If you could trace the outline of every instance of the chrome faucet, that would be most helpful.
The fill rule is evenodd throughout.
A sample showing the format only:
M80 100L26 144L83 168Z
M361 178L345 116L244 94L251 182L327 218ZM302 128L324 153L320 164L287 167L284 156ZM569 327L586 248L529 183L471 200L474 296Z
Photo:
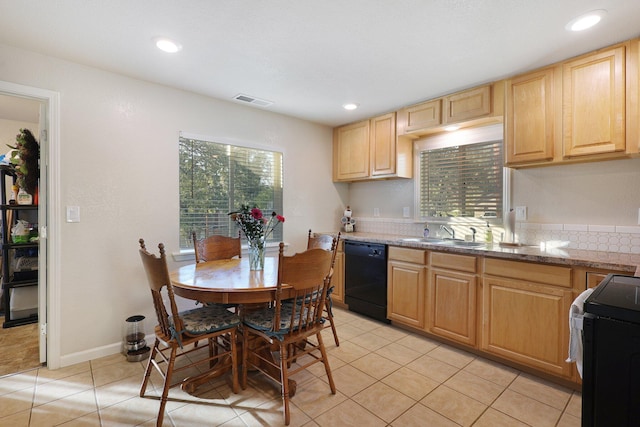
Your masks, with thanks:
M452 239L455 239L455 230L448 228L445 224L441 225L440 229L443 230L449 234L450 234Z
M470 231L471 230L473 234L472 235L472 241L475 242L476 240L476 234L477 230L473 227L470 227Z

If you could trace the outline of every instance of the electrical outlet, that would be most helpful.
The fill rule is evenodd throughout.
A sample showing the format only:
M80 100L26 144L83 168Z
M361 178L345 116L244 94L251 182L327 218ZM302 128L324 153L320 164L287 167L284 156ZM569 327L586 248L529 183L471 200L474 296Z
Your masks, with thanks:
M638 225L640 225L640 207L638 210Z
M66 221L70 223L75 223L80 222L80 207L78 206L67 206L66 211Z
M525 206L518 206L516 207L515 208L516 216L516 220L521 221L526 221L527 219L527 207Z
M410 208L408 207L403 207L403 217L405 218L409 218L410 216Z

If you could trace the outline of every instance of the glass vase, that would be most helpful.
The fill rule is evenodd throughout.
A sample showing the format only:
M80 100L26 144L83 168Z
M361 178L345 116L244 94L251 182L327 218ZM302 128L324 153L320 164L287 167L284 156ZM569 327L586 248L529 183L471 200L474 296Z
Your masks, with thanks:
M250 270L264 270L264 260L265 254L264 241L260 240L253 241L248 241L248 251L250 266Z

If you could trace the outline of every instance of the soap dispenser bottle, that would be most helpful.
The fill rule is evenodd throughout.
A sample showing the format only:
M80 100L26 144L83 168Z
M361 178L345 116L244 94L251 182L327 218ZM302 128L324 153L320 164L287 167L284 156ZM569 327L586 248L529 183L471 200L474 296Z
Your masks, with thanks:
M428 223L427 225L425 222L423 232L423 237L425 238L429 237L429 233L430 231L428 227Z
M485 242L488 244L493 244L493 235L492 230L490 227L490 225L488 221L486 227Z

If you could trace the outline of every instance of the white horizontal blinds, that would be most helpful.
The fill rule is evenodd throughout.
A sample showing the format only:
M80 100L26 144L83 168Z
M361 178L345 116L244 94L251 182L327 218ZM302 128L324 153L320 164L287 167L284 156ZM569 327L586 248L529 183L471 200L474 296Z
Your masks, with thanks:
M420 216L425 217L477 217L486 215L502 217L503 189L502 140L488 142L476 143L421 151L419 157L421 174L420 179Z
M194 230L199 238L215 234L231 236L236 236L238 232L236 225L227 214L240 208L243 204L260 207L268 216L273 211L282 214L283 178L282 153L190 138L180 137L180 248L192 248L191 234ZM277 227L268 240L273 241L282 241L282 227Z

